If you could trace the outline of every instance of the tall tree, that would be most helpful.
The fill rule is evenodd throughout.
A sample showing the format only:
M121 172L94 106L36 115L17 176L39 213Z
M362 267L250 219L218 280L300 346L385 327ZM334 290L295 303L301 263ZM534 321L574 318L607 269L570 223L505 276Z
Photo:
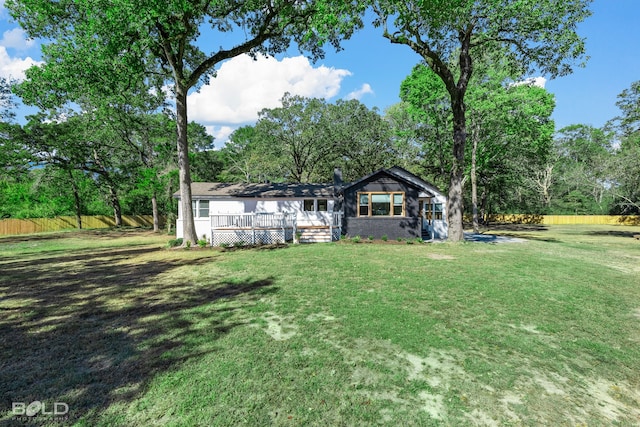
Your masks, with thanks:
M57 89L70 90L77 81L91 82L90 87L108 87L125 70L135 76L150 79L157 77L156 81L169 86L174 97L177 122L177 148L185 244L197 242L192 212L190 182L187 104L187 93L214 76L216 64L242 54L277 54L287 50L292 40L315 59L323 55L322 46L327 41L338 49L342 38L348 37L361 23L359 17L364 8L357 1L327 0L275 0L271 1L253 0L236 1L228 0L212 2L208 0L152 2L137 0L119 0L107 2L63 0L57 2L8 0L6 4L12 15L25 29L29 36L54 41L42 49L45 62L37 76L48 81L55 80L59 83ZM205 32L214 49L205 53L199 46ZM57 97L54 89L45 94L50 97ZM36 79L36 73L27 77Z
M452 162L449 187L448 207L449 239L460 242L463 238L462 222L463 212L462 186L463 182L465 149L467 137L465 97L474 69L474 61L488 52L503 52L505 62L512 69L530 73L535 71L546 73L553 77L570 73L575 60L584 58L584 41L576 34L576 25L590 14L588 7L590 0L524 0L520 1L498 0L462 0L453 2L434 0L407 2L403 0L374 0L374 9L377 16L374 24L382 27L384 37L392 43L406 45L416 52L442 80L449 96L453 118L453 133ZM452 65L448 62L450 58L457 58Z
M612 189L617 200L618 212L623 213L640 213L640 81L636 81L618 95L618 100L616 104L620 109L622 114L611 121L607 126L614 129L619 143L619 147L611 158L609 166L612 176L613 184Z
M478 229L480 207L486 207L487 199L493 196L494 182L511 174L511 188L524 184L515 175L526 176L535 164L544 161L552 139L554 124L550 117L554 107L553 96L544 89L528 83L514 83L508 72L498 60L485 61L478 65L467 94L467 117L469 133L468 137L472 145L471 154L465 157L465 183L468 177L471 182L471 200L474 230ZM443 177L449 158L446 154L452 140L445 135L451 124L452 116L447 92L441 80L430 67L421 64L415 67L410 75L401 84L401 98L407 102L408 110L421 124L425 169L436 177ZM481 184L484 189L478 201L478 188Z
M242 128L235 132L227 154L235 154L229 160L234 171L242 171L246 179L304 182L322 182L331 181L335 167L342 167L345 179L354 179L382 167L389 166L393 161L395 150L393 146L390 124L381 117L376 109L371 110L357 100L341 101L331 104L322 99L284 94L281 107L260 111L260 118L254 128Z
M554 171L554 184L552 188L555 198L553 202L554 208L562 213L584 214L589 213L604 213L608 212L605 196L610 185L608 165L612 147L612 136L607 132L588 125L579 124L568 126L558 131L555 138L556 161Z

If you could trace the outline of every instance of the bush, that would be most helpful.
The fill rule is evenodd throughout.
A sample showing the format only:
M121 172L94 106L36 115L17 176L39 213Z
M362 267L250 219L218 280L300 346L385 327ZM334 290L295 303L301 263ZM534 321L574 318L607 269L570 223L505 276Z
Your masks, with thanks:
M374 236L373 235L369 235L368 238L369 241L373 241L374 240Z
M359 235L354 236L352 239L351 239L353 243L359 243L361 239Z
M203 248L207 246L207 240L205 239L199 239L197 243L199 247Z
M385 233L383 236L382 234L381 240L386 242L388 239L388 237Z
M169 240L168 245L169 248L178 247L176 246L181 246L183 242L183 240L182 238L179 238L175 239Z

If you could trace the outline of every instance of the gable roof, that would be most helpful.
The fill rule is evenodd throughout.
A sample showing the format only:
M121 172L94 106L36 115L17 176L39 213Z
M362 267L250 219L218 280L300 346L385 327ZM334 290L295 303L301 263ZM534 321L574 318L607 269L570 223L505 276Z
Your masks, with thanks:
M336 186L328 184L299 183L295 184L279 183L231 183L209 182L192 182L191 187L192 197L196 198L217 199L240 198L291 198L316 197L329 198L336 197L338 193L364 182L379 174L385 174L399 181L403 182L424 192L430 196L443 195L435 186L425 181L408 171L400 167L395 166L388 169L380 169L368 175L350 183L343 183ZM180 191L173 194L174 198L180 198Z
M403 182L424 192L431 196L434 196L438 194L442 195L442 193L433 185L425 181L408 171L398 166L387 169L380 169L351 183L347 183L341 188L344 190L358 185L369 180L373 177L380 174L386 174L399 181Z
M329 184L294 184L272 183L219 183L195 182L191 184L192 197L218 199L222 199L231 197L238 198L268 198L291 197L333 197L333 185ZM174 198L180 198L180 191L174 193Z

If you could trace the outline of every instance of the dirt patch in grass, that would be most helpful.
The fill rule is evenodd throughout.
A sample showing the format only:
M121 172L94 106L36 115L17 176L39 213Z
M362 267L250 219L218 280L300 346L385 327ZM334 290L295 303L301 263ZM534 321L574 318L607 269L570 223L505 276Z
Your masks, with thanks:
M434 260L454 260L455 258L456 257L446 254L432 253L428 253L430 254L427 254L427 257Z

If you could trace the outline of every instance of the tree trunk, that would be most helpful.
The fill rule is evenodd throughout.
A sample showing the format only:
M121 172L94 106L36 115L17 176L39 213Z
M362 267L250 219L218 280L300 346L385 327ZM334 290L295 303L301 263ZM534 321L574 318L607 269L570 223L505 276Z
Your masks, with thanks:
M470 174L472 190L472 213L473 231L475 234L479 233L478 207L477 186L476 165L478 140L477 129L474 129L473 140L472 153L471 166L471 170Z
M448 240L452 242L459 242L464 240L463 229L463 186L464 164L464 154L466 139L466 128L465 107L460 90L455 98L452 95L452 108L454 125L453 138L453 160L450 178L450 184L447 203Z
M79 190L75 182L71 168L67 170L69 175L70 181L74 198L75 209L77 225L78 229L82 229L81 201L79 194Z
M153 226L153 231L155 232L159 232L159 214L158 209L157 198L155 190L154 189L152 196L151 203L152 201Z
M188 241L193 247L197 242L197 236L194 219L192 205L191 180L190 175L189 156L188 158L189 151L187 135L187 90L180 81L176 81L175 87L176 91L177 134L177 149L180 187L181 207L183 223L183 245L187 245Z
M117 227L122 227L122 212L117 193L113 184L109 182L109 192L110 202L112 206L114 211L115 225Z

